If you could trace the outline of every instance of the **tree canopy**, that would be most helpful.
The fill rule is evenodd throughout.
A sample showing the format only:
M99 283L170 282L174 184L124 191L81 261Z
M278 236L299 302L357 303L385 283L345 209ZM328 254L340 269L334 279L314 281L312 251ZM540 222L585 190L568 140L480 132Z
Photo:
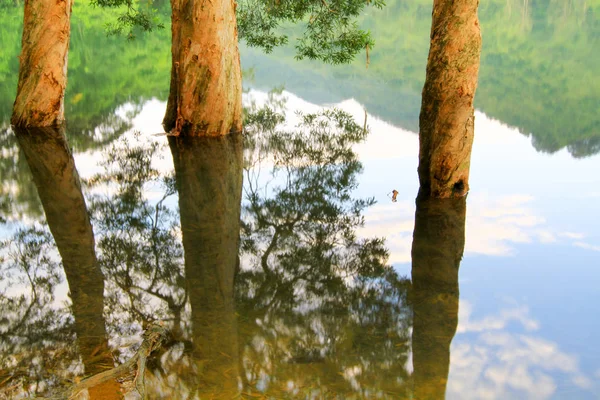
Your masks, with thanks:
M374 47L374 41L370 32L359 27L358 19L367 7L382 8L386 3L382 0L276 0L242 0L237 2L236 12L239 38L250 46L260 48L270 53L274 48L288 43L291 36L295 39L296 58L318 60L333 64L349 63L358 52ZM155 6L154 2L147 3L135 2L131 0L91 0L92 5L116 10L117 15L114 21L106 24L109 34L117 34L126 33L128 39L134 39L139 31L151 31L165 27L164 10L166 2L160 1ZM293 29L297 24L300 28Z

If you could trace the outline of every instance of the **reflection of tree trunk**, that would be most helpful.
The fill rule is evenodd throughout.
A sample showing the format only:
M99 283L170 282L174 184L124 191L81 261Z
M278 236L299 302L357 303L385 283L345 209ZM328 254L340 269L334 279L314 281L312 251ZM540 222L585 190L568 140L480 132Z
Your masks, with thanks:
M60 125L64 119L64 94L66 86L67 60L70 32L70 20L72 0L31 0L25 2L22 42L22 51L20 57L19 79L11 123L16 126L23 127L31 126L42 127Z
M172 64L170 93L163 125L167 132L193 136L216 136L241 131L241 75L234 1L230 0L171 0L172 8Z
M47 221L61 257L69 287L79 347L86 374L94 374L113 366L113 360L108 347L103 310L104 278L96 260L94 237L85 202L73 158L64 135L58 130L50 129L17 130L16 135L31 171L45 212ZM119 386L113 381L101 387L90 389L91 398L114 398Z
M444 399L449 369L450 353L450 345L457 328L459 295L458 276L459 266L464 250L465 236L466 198L453 199L434 199L418 200L412 250L412 265L413 341L414 387L415 399Z
M193 331L194 357L203 370L199 387L200 392L211 398L231 399L237 396L239 375L237 325L235 314L233 285L238 259L242 181L242 135L229 135L221 138L202 138L170 137L169 141L175 166L185 258L185 271L191 306Z
M420 121L420 133L419 176L421 189L435 197L462 196L468 189L468 183L471 151L474 131L474 114L473 101L477 85L481 46L481 38L477 14L478 0L434 0L429 58L427 64L426 81L423 88Z

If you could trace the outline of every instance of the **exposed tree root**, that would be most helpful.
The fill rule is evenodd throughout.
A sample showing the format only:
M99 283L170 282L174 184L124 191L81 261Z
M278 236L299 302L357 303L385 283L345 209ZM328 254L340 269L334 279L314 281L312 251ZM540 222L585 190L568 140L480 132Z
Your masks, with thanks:
M82 391L119 377L128 373L137 364L134 383L137 390L143 399L145 398L145 383L144 379L147 357L155 350L161 347L168 337L168 330L162 326L157 324L151 324L143 334L143 342L135 355L124 363L114 368L86 378L69 390L68 398L73 399Z

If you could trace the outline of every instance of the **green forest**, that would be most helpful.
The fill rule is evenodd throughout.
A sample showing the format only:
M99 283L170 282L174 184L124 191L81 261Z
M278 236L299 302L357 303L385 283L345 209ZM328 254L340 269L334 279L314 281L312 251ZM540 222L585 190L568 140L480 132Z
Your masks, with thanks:
M479 84L476 96L476 108L532 137L535 148L541 151L554 152L566 146L575 157L591 155L600 150L598 106L600 102L600 81L594 78L600 59L597 49L600 43L600 27L596 16L600 11L600 1L575 0L567 3L556 0L531 1L513 0L492 0L481 3L479 11L482 29L483 45ZM417 132L421 90L424 82L431 20L431 0L392 0L381 10L372 9L361 19L361 25L370 30L376 46L370 51L368 65L364 52L351 65L333 66L294 58L294 27L286 28L290 36L289 45L266 55L261 50L241 46L242 69L254 69L253 80L245 82L246 87L253 86L266 89L279 85L311 102L333 102L352 97L365 106L369 112L405 129ZM125 102L139 103L153 97L166 101L168 93L170 62L170 38L168 6L154 3L166 28L138 35L131 41L122 36L107 36L106 24L115 21L117 11L105 11L86 2L76 2L73 11L67 94L65 106L70 142L75 149L84 150L98 141L109 141L129 126L126 121L114 115L114 111ZM4 49L0 54L0 119L2 126L7 127L16 90L22 19L22 5L3 3L0 36ZM93 134L97 127L104 133L100 139ZM309 88L304 82L313 82Z

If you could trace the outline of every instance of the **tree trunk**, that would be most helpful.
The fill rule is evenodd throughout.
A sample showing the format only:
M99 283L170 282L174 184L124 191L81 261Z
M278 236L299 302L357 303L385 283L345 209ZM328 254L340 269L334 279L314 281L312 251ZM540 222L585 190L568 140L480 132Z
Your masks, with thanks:
M414 377L414 398L421 400L439 400L445 397L450 361L450 346L457 329L458 319L459 296L458 271L464 248L465 236L466 197L454 199L418 199L412 249L412 281L411 302L413 306L413 332L412 336Z
M477 12L479 0L434 0L432 17L431 40L420 117L420 148L418 172L422 191L432 196L445 198L464 195L469 189L468 183L471 151L474 132L474 114L473 101L477 85L481 46L481 38Z
M81 356L86 374L94 374L112 368L114 361L109 348L103 313L104 305L104 277L98 264L95 252L95 242L92 228L73 157L69 149L65 136L59 129L43 129L15 130L16 136L30 168L46 217L47 221L60 255L70 291L75 331ZM89 390L89 399L106 399L119 398L119 385L114 379Z
M234 299L234 279L238 263L242 182L242 137L238 134L215 138L170 137L169 142L174 161L178 193L185 262L186 284L191 307L191 316L194 350L192 354L195 363L201 366L201 375L195 372L192 380L200 398L223 399L233 399L239 396L238 382L240 378L237 322Z
M240 132L242 127L241 74L235 8L235 2L231 0L171 0L172 8L172 64L170 93L163 125L166 131L174 135L197 136L219 136L234 132Z
M24 21L22 40L22 51L20 57L19 78L11 122L15 127L39 127L58 126L64 122L64 97L67 81L67 61L70 32L70 21L72 0L25 0Z

